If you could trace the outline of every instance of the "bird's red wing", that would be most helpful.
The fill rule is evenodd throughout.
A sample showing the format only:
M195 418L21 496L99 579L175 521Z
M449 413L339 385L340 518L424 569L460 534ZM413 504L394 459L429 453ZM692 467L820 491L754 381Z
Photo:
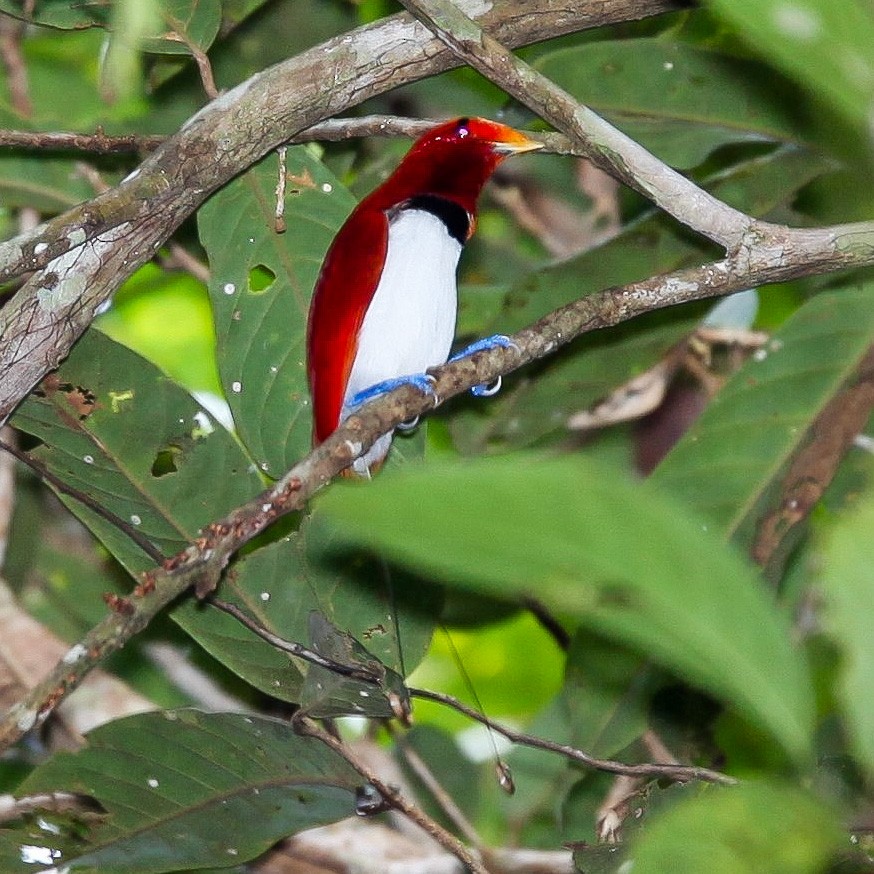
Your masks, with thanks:
M338 233L327 254L314 291L307 330L308 375L313 403L314 429L314 444L324 441L338 426L347 384L356 353L359 330L377 287L384 267L388 243L388 221L383 211L369 207L365 200L353 213Z

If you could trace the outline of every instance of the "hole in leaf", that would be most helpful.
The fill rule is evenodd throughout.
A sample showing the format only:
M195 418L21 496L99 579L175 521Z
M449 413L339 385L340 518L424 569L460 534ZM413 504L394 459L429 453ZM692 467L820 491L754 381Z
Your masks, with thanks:
M151 473L155 478L159 478L174 473L178 472L177 459L181 454L181 447L171 445L159 450L151 467Z
M81 386L68 383L63 383L58 386L59 390L65 394L67 402L80 421L84 421L93 411L96 405L96 395L89 389Z
M264 264L257 264L249 271L248 280L249 292L253 294L261 294L268 290L276 278L276 273Z

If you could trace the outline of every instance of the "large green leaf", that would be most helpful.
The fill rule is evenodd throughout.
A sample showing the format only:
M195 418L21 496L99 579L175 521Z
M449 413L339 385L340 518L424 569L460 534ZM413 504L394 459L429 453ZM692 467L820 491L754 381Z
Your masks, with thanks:
M510 597L530 593L558 613L567 613L610 637L620 639L731 705L778 740L790 754L801 760L808 752L813 718L810 682L804 660L792 646L789 629L754 573L685 509L645 485L632 485L613 471L592 467L582 459L548 460L517 454L451 466L435 465L380 478L367 489L335 488L320 499L320 508L341 525L344 537L379 548L396 560L442 577L448 584Z
M821 560L820 585L825 600L824 621L826 631L838 646L842 654L837 691L853 749L869 775L874 775L874 702L871 691L874 680L874 635L871 630L874 613L874 496L869 492L857 510L836 524Z
M503 393L487 403L469 403L451 419L452 435L463 452L477 453L492 445L530 446L550 434L565 434L565 423L571 413L583 409L658 360L671 346L693 329L707 305L695 305L644 316L625 324L589 335L535 368L536 378L528 379L528 372L506 379ZM509 333L535 321L551 310L591 293L717 257L716 250L689 236L668 219L651 214L627 226L616 238L582 255L536 271L521 279L508 293L503 308L493 323L482 326L482 333ZM709 186L715 195L752 214L763 215L792 198L799 188L826 170L828 162L806 151L789 146L764 157L742 163L712 180Z
M738 59L717 50L700 48L662 38L587 42L543 54L535 64L539 70L667 162L679 168L689 168L702 162L713 149L726 144L758 141L799 142L805 138L798 114L791 109L798 101L787 85L776 80L764 64Z
M693 797L684 799L641 829L639 839L631 845L629 869L646 874L662 874L667 871L678 874L736 874L755 871L759 874L816 874L826 869L828 861L842 849L846 840L837 813L820 800L792 786L769 783L750 782L735 788L711 787Z
M98 91L95 62L101 49L101 33L96 31L60 34L52 31L37 30L22 43L21 49L27 72L28 94L32 107L28 116L22 116L5 91L0 92L0 124L16 129L47 131L91 131L99 124L111 130L113 118L129 119L133 114L141 114L144 106L135 107L128 102L112 106L103 101ZM33 157L33 152L22 151L23 155ZM95 193L89 184L88 197Z
M71 0L37 0L32 10L23 10L21 0L0 0L0 10L33 23L61 29L77 29L95 26L108 26L110 21L119 22L112 17L121 3L147 5L155 10L151 13L159 23L144 45L145 50L162 53L189 53L184 43L173 39L163 37L172 30L203 50L208 49L217 34L221 20L221 0L146 0L115 0L111 2L90 2L78 3Z
M277 158L270 157L216 194L198 213L200 237L209 256L211 271L210 292L214 309L221 375L239 434L261 469L277 476L310 450L311 424L305 369L305 331L310 295L327 247L355 202L349 193L306 147L292 147L286 153L289 178L285 209L288 231L282 235L275 232L274 223Z
M61 480L92 497L154 544L166 556L183 548L209 520L228 512L260 489L260 480L231 436L206 413L189 394L139 356L95 330L82 337L56 375L51 376L18 410L12 424L43 442L32 454ZM71 498L67 502L130 571L136 573L152 563L119 528Z
M780 0L709 0L708 5L730 24L774 66L784 70L814 94L823 98L860 128L870 132L871 109L874 102L874 63L870 48L874 42L874 9L864 0L847 0L838 4L825 0L795 0L788 4Z
M71 871L152 872L166 872L192 868L223 867L255 857L284 836L349 816L354 810L355 791L361 778L336 754L316 740L299 737L288 723L262 717L181 710L139 715L108 724L88 734L88 747L74 754L60 753L36 770L17 791L22 796L63 790L92 797L105 809L105 816L79 820L43 810L0 837L0 858L4 872L30 872L36 869L24 857Z
M723 536L734 537L748 544L753 535L752 527L789 461L808 439L811 424L857 366L874 340L874 283L818 295L802 307L777 331L763 353L752 358L723 388L705 412L655 471L652 479L696 511Z

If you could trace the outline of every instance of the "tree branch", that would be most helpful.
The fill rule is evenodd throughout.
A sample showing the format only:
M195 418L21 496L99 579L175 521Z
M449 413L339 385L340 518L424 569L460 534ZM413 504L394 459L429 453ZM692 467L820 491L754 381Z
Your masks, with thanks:
M283 515L303 508L308 498L369 449L378 438L401 423L421 414L476 385L487 384L533 360L546 357L582 334L623 322L655 309L736 292L746 288L853 266L874 265L874 223L809 230L803 241L797 234L788 236L784 256L770 264L751 256L742 269L730 258L604 291L567 304L512 336L513 346L493 348L433 369L435 395L424 395L408 384L372 401L348 418L337 431L266 490L224 518L208 525L188 548L143 575L133 597L116 602L116 611L97 624L72 651L81 655L71 662L63 661L0 720L0 750L47 717L57 703L103 658L116 651L149 623L156 613L193 585L202 594L212 591L234 553Z
M86 152L92 154L122 154L154 151L168 139L160 135L107 135L101 129L92 134L85 134L70 132L41 132L22 130L0 130L0 148L23 149L30 151L67 151Z
M457 60L419 24L403 13L339 36L250 78L203 108L115 188L0 246L0 282L35 271L0 312L0 424L38 381L65 357L71 346L90 323L98 307L131 275L213 191L297 133L375 95L459 65ZM559 0L524 4L508 2L480 5L482 22L513 46L594 26L643 17L678 8L674 0L607 0L578 9Z
M791 546L795 543L800 524L809 516L831 482L840 463L865 425L874 407L874 347L870 347L845 381L844 385L828 402L810 425L806 442L790 463L781 480L778 491L769 502L769 511L757 522L755 539L750 549L750 557L765 570L767 576L776 577L775 566L786 560Z

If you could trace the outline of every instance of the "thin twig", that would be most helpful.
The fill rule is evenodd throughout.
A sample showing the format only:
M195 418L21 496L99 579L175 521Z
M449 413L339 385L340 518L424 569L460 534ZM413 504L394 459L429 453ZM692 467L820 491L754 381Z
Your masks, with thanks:
M168 245L169 255L165 260L165 266L182 269L204 284L208 284L210 279L210 271L208 266L193 255L180 244L173 242Z
M26 25L7 16L0 14L0 59L6 71L7 86L13 110L25 119L33 115L33 107L29 91L27 68L21 53L21 41Z
M553 752L597 770L634 777L654 777L680 781L697 780L726 785L735 785L738 781L727 775L703 767L653 763L631 764L597 758L567 744L561 744L515 730L494 721L450 695L411 687L408 691L412 697L444 704L485 725L514 743Z
M427 764L410 744L405 735L395 731L391 723L386 721L385 727L409 767L431 794L434 799L446 815L454 824L458 831L464 835L468 842L477 847L481 847L483 843L481 838L472 824L455 802L451 795L443 787Z
M32 151L79 151L95 154L108 154L145 153L153 151L170 139L162 135L108 135L100 128L93 134L70 132L41 132L14 130L0 130L0 148L17 148ZM437 120L386 115L369 115L355 118L332 118L314 125L288 138L287 145L321 141L339 142L366 137L402 137L416 138L435 125ZM550 142L546 149L555 148L555 143L562 144L556 151L560 154L568 154L569 142L563 137Z
M522 606L530 612L541 626L552 638L557 646L564 652L568 651L571 641L571 637L567 630L563 627L557 617L553 615L541 601L532 596L526 596L521 599Z
M47 483L58 492L80 503L112 525L120 531L138 546L140 550L154 562L159 564L164 561L165 556L143 533L126 520L120 517L85 492L70 485L54 474L47 466L13 444L0 438L0 449L12 456L35 472L38 478Z
M189 50L196 64L204 92L211 101L215 99L220 95L216 84L210 60L205 52L195 43L189 39L187 34L177 21L171 16L167 16L178 29L165 35L163 38L181 43Z
M299 733L318 739L347 761L347 763L377 790L390 807L400 812L430 835L445 849L461 861L472 874L490 874L483 864L458 839L402 795L399 790L383 782L378 775L361 762L340 742L309 719L302 717L294 720L294 724Z
M286 161L287 153L287 146L282 146L277 150L278 160L278 174L275 192L276 201L275 205L274 224L274 229L277 234L285 233L287 227L285 217L285 203L287 180L287 165Z
M236 605L211 595L206 601L234 618L255 634L277 649L338 674L378 686L380 682L378 677L365 668L348 665L334 661L298 643L281 638L250 617Z
M111 154L144 153L153 151L165 142L168 137L157 135L106 135L100 128L95 134L87 134L68 132L42 132L7 130L0 130L0 148L12 148L33 151L78 151L96 154Z

